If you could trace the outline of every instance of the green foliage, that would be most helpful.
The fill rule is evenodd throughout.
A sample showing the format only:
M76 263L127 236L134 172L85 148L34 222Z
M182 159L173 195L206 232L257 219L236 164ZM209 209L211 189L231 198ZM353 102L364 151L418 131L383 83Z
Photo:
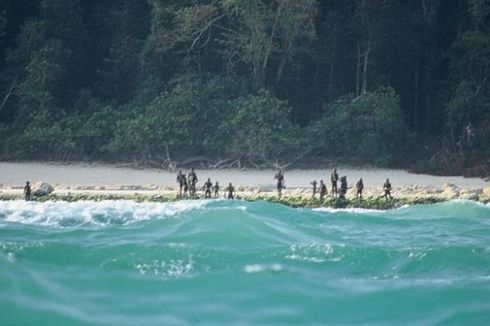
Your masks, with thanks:
M445 150L453 151L436 162L444 162L447 156L460 156L457 143L462 126L471 122L475 129L474 148L466 149L466 164L487 164L490 121L488 115L490 68L490 6L488 0L456 0L443 5L441 1L391 1L359 0L331 1L305 0L155 0L141 1L119 0L41 0L19 1L9 0L0 3L0 158L108 160L155 162L184 161L190 157L205 157L212 161L231 159L255 166L272 165L275 161L290 162L305 156L312 165L318 159L335 159L387 165L397 162L412 164L402 159L402 154L424 147L413 160L431 158L443 138ZM408 133L414 142L404 141Z
M125 108L126 112L132 112L127 117L118 122L113 139L109 147L112 152L122 152L139 157L145 160L158 159L166 159L165 154L181 156L200 155L206 156L224 154L234 158L260 162L278 158L297 146L297 128L287 119L290 109L286 103L278 100L266 91L247 95L247 85L231 79L209 77L202 79L189 76L184 76L172 82L173 88L165 92L143 109Z
M462 135L465 127L470 123L473 125L475 140L473 145L490 150L490 145L488 141L488 135L490 135L490 103L484 89L478 85L474 85L468 82L462 82L458 87L453 98L448 104L448 125L451 132L451 136L454 142L458 141Z
M22 113L30 112L37 109L42 110L52 109L55 104L53 94L56 86L63 76L65 66L69 52L65 49L60 41L52 40L37 52L29 63L26 68L27 75L19 86L17 93L19 100L19 107Z
M312 126L313 132L318 140L320 145L319 151L344 157L350 154L352 158L360 159L366 162L382 165L389 165L393 163L397 150L405 136L405 127L402 113L399 104L399 99L392 88L387 88L372 92L368 92L358 97L348 96L340 99L328 105L326 114L316 123Z
M29 124L16 139L9 139L7 147L12 157L21 158L37 157L45 159L50 158L60 160L65 160L75 149L76 145L74 140L75 134L79 128L73 121L73 119L67 118L60 115L55 116L47 110L42 110L31 114Z
M209 76L202 78L187 75L174 80L170 84L171 88L156 98L148 105L142 108L126 108L125 111L130 113L127 117L118 122L113 142L110 147L112 151L116 152L120 151L147 159L166 158L165 154L192 155L204 155L224 153L227 144L222 125L228 122L232 113L229 107L228 100L246 93L248 86L238 79L220 78Z
M227 129L227 136L229 140L228 152L235 157L243 157L251 161L266 161L283 157L290 156L289 151L298 149L298 134L296 129L287 118L291 110L287 103L278 100L266 91L261 91L256 95L250 95L232 100L228 103L234 112L229 123L224 124L222 128Z

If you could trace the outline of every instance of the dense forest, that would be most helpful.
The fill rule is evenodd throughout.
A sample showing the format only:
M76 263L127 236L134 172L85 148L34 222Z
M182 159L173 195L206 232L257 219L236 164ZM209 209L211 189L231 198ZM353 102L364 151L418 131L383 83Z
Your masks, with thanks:
M490 172L490 0L106 0L0 0L0 158L4 160L39 160L128 162L160 166L199 164L218 167L261 167L278 165L315 166L331 161L384 166L399 166L432 173L486 175Z

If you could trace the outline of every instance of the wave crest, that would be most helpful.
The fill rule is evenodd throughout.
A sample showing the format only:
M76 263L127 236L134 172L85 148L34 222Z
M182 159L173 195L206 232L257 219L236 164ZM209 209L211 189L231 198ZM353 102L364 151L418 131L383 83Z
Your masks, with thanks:
M15 223L30 224L65 228L68 227L89 226L126 225L142 221L153 219L161 219L178 216L180 214L192 210L201 208L206 205L206 201L198 200L193 201L181 201L169 203L137 203L133 201L106 201L96 202L90 201L68 202L48 202L0 201L0 221Z

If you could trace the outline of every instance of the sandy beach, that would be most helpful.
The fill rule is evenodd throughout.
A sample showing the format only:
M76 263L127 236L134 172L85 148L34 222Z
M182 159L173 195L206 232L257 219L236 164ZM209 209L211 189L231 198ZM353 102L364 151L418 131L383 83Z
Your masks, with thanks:
M95 164L75 164L65 165L53 163L20 163L0 162L0 191L7 193L11 192L15 193L20 192L24 183L28 180L33 184L41 181L53 185L56 193L77 193L84 192L121 194L136 193L166 193L174 191L176 187L176 174L165 170L151 169L137 169ZM353 186L360 176L364 181L366 195L380 195L383 182L389 177L393 187L393 194L400 196L430 196L450 199L461 198L468 199L490 191L490 182L480 178L446 177L417 174L412 174L402 170L388 169L343 167L339 166L338 171L341 176L346 175L350 186ZM239 192L248 193L274 194L274 170L196 170L201 185L208 177L222 185L232 182ZM327 166L325 169L305 170L285 170L285 194L305 195L310 193L310 181L322 179L328 182L331 169ZM348 194L353 195L353 188Z
M0 186L7 187L22 186L27 179L33 183L40 181L46 182L61 188L65 188L77 186L84 187L117 186L140 186L145 188L155 185L159 187L175 188L176 184L176 173L171 173L165 170L124 168L107 165L87 164L79 164L65 165L45 163L10 163L0 162ZM388 169L343 167L337 167L340 176L347 176L349 183L353 184L362 176L366 188L381 186L386 178L390 178L393 187L430 186L440 188L446 183L453 184L460 188L479 188L490 187L490 182L480 178L446 177L409 173L403 170ZM195 170L201 182L209 177L213 181L218 181L222 184L231 182L235 185L245 187L253 187L274 188L274 170ZM285 170L285 182L287 188L308 188L312 180L329 180L331 170L329 166L324 169L300 170Z

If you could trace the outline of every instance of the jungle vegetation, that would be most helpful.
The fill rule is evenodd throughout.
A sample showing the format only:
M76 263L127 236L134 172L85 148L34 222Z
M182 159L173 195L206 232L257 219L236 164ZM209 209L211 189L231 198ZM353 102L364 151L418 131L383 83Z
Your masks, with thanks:
M236 166L263 167L277 165L317 166L329 161L404 167L434 173L488 175L490 162L490 0L482 0L185 0L1 0L0 5L0 160L39 160L127 162L165 167L190 164L219 167Z

